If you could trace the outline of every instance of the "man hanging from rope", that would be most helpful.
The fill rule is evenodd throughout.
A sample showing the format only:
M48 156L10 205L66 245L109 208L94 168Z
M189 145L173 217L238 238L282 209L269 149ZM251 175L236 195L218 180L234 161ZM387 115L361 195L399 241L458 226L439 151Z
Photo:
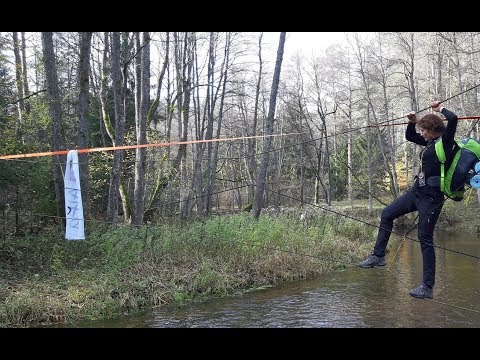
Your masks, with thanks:
M411 112L406 115L409 121L406 131L406 139L421 146L425 146L420 153L420 169L412 188L382 210L380 225L375 246L373 251L366 260L360 262L359 266L363 268L369 268L386 265L385 252L393 226L393 221L401 216L417 210L419 215L418 236L423 257L423 279L419 286L409 291L410 295L417 298L433 298L433 287L435 283L435 250L433 244L433 232L444 202L444 195L440 188L440 165L435 149L435 140L442 138L446 157L445 170L451 165L454 154L458 146L454 140L458 119L454 113L441 106L439 101L435 101L430 105L435 112L442 113L448 121L446 128L442 119L436 114L428 114L418 120L415 112ZM415 127L418 122L421 132L417 133Z

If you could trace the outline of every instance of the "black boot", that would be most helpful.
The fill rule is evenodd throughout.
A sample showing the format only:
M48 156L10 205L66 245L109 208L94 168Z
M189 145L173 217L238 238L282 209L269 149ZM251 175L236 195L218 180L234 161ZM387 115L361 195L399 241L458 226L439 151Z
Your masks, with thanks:
M432 299L433 297L433 288L429 287L422 282L418 287L411 290L410 291L410 295L416 298L423 299L423 298L427 298Z
M372 268L376 266L384 266L386 265L386 261L384 256L380 257L375 255L376 254L370 254L367 259L359 263L359 266L363 268Z

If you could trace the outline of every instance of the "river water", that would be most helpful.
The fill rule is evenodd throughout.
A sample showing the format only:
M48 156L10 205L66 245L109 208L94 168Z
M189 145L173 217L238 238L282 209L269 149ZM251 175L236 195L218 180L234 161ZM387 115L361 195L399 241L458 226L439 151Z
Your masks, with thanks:
M419 242L408 240L404 241L393 235L390 241L391 251L387 255L387 264L384 268L363 269L352 265L346 270L323 275L311 280L305 280L286 283L274 287L188 305L159 308L141 315L124 317L118 320L83 322L78 327L97 327L190 328L194 327L211 328L309 328L408 327L480 327L480 260L474 257L480 257L480 238L477 234L437 232L435 238L437 265L436 282L433 299L415 299L409 295L409 289L415 287L420 283L422 275L422 259ZM457 252L475 256L468 256Z

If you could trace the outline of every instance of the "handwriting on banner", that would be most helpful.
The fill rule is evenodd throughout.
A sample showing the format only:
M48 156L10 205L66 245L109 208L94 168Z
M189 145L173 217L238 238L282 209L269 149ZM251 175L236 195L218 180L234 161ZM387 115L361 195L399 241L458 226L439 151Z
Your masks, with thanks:
M78 163L78 154L76 150L70 150L67 156L67 161L64 179L65 185L65 200L66 222L66 232L65 236L67 240L72 240L85 239L84 230L84 225L83 210Z

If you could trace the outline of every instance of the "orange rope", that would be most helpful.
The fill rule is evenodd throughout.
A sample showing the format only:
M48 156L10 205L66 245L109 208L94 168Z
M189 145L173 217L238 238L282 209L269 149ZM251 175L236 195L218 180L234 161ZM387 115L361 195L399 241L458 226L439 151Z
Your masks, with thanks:
M228 138L224 138L204 140L196 140L180 142L180 141L164 143L143 144L137 145L129 145L121 146L105 147L89 148L77 149L77 153L86 153L102 151L122 150L142 148L151 147L163 147L175 145L214 142L230 141L248 139L267 137L284 136L297 135L303 133L291 133L289 134L282 134L262 135L242 137ZM61 155L68 154L69 150L57 150L59 151L44 152L30 153L24 154L6 155L0 156L0 160L5 160L22 158L26 158L46 156Z
M121 146L105 147L91 148L77 149L77 153L86 153L102 151L124 150L151 147L163 147L175 145L214 142L230 141L247 139L280 136L286 136L304 134L302 133L291 133L289 134L283 134L261 135L244 137L226 138L203 140L196 140L180 142L157 143L151 144L131 145ZM39 157L44 156L63 155L68 154L69 150L57 150L59 151L43 152L0 156L0 160L5 160L23 158ZM374 124L366 126L365 128L371 127L390 126L405 125L409 122L404 123L384 124ZM471 116L467 117L458 117L458 120L463 120L480 119L480 116ZM359 131L360 128L354 129Z

